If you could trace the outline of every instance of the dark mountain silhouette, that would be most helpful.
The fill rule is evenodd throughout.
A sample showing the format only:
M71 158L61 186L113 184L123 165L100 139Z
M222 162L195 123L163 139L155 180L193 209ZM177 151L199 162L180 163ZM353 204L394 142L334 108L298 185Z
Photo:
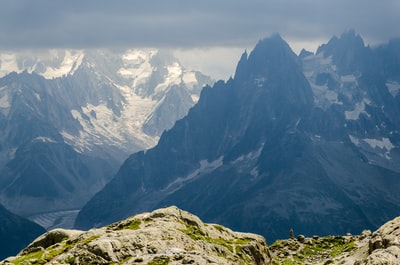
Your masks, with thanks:
M129 157L109 184L89 201L80 213L76 222L77 229L103 225L135 213L151 210L166 205L175 205L198 215L208 222L216 222L237 230L261 233L269 239L285 238L290 228L304 234L328 234L359 233L361 229L375 229L386 221L398 215L400 211L400 150L400 106L399 102L400 76L389 66L397 64L381 54L394 54L399 51L389 45L374 49L365 46L361 38L353 31L349 31L321 46L316 54L305 53L299 58L278 34L260 41L250 54L244 53L238 64L234 78L203 89L199 102L174 127L163 134L157 146L145 152L138 152Z

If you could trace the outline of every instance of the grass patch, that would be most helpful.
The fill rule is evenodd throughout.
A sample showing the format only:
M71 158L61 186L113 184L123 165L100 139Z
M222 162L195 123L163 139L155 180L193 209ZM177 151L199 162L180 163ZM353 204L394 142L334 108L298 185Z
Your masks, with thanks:
M334 246L336 247L331 251L331 256L334 257L335 257L343 253L344 252L350 252L356 249L355 242L353 241L351 241L345 244L341 245Z
M63 261L69 264L74 264L75 262L75 257L74 256L70 256L68 257Z
M227 231L221 226L216 224L215 223L214 228L220 232L222 232L220 233Z
M66 237L62 242L56 244L48 247L49 248L39 250L35 252L30 253L20 257L11 262L13 263L12 264L20 265L21 264L44 264L50 261L55 257L68 250L73 247L73 245L67 242L69 242Z
M171 259L167 256L158 256L160 257L155 257L153 260L148 263L148 265L165 265L169 264L170 260Z
M132 230L136 230L140 229L140 226L142 222L138 219L135 219L128 223L119 223L118 225L114 225L108 226L112 229L117 231L120 230L128 229Z
M251 263L247 254L243 249L243 245L250 243L252 240L249 238L240 238L224 239L220 237L218 238L213 238L207 235L197 226L185 223L186 229L180 229L178 230L184 233L195 241L199 240L216 245L222 246L226 249L233 254L236 253L236 258L234 259L239 259L243 261L247 264L251 264ZM218 227L214 226L218 231ZM224 253L219 255L224 256ZM222 229L223 231L223 227L219 227Z
M344 252L349 252L355 249L355 244L353 240L348 241L344 237L338 236L330 236L328 237L321 238L317 240L316 240L310 245L306 245L302 251L301 251L303 255L308 256L306 257L311 256L317 254L321 252L328 252L332 257L336 257Z
M355 250L357 248L353 239L342 236L328 236L310 240L302 244L295 240L276 240L269 248L274 254L273 264L285 264L289 265L294 264L304 264L308 260L312 260L316 259L321 261L321 259L325 260L329 265L333 258Z
M96 239L97 239L101 236L97 235L92 235L94 236L91 236L77 243L84 245L89 243Z
M18 258L12 261L12 264L18 265L28 263L26 264L31 264L30 260L35 261L36 261L35 264L45 264L47 261L43 259L44 250L38 250L40 251L33 252Z
M247 238L224 239L220 238L212 238L206 235L199 227L185 223L186 229L180 229L178 230L184 233L194 240L202 240L209 243L221 245L232 244L242 245L251 242L251 239Z

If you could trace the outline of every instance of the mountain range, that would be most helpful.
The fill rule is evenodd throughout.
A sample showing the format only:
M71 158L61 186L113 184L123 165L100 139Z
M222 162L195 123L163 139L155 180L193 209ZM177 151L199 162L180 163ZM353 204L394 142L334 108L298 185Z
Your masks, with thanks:
M197 100L202 86L212 82L210 78L199 72L185 69L173 55L166 51L152 49L112 50L49 50L25 52L0 52L0 201L8 210L31 219L47 228L56 227L72 227L74 218L81 207L110 180L124 160L133 152L146 149L155 145L163 131L172 127L176 119L182 118Z
M307 235L359 233L361 229L375 229L400 213L400 208L400 114L400 40L393 40L377 47L366 46L360 36L353 31L348 31L319 47L315 54L304 50L297 56L278 34L259 41L251 53L244 52L237 66L234 78L203 88L198 102L185 117L177 121L173 127L162 134L157 145L150 149L134 153L125 161L111 181L86 204L78 215L75 226L84 229L101 226L133 214L158 208L167 205L176 205L197 215L205 221L219 223L235 230L260 233L270 240L285 238L290 228Z

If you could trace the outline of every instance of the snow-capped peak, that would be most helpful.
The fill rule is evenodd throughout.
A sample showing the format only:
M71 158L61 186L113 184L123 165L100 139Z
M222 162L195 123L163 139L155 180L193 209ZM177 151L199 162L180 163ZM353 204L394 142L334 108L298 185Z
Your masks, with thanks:
M51 50L36 52L29 52L27 51L19 53L14 53L8 52L0 53L0 78L12 72L20 73L24 71L30 73L34 72L42 76L47 79L58 78L69 74L73 74L80 66L84 57L84 52L80 50L57 50L53 49Z
M146 83L150 77L154 69L150 61L152 57L159 52L156 50L139 50L136 49L132 50L127 50L122 56L122 67L118 70L118 74L119 74L126 79L130 79L132 87L137 87L142 85Z

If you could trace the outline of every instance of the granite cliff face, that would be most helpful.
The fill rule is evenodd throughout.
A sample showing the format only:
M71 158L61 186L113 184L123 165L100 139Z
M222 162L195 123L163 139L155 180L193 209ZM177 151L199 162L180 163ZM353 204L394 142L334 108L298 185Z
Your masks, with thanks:
M175 207L171 207L137 215L103 228L86 231L56 229L46 233L34 241L17 256L7 259L0 264L146 264L263 264L267 264L270 260L266 243L264 237L253 234L234 232L229 229L216 224L205 224L197 217L187 212Z

